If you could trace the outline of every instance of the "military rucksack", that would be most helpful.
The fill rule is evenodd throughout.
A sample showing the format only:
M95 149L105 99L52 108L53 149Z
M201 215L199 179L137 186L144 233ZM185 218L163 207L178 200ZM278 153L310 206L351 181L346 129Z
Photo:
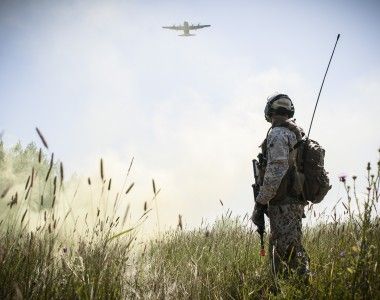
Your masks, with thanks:
M294 147L297 151L296 163L297 171L301 173L304 177L303 188L303 197L304 199L313 203L318 203L322 201L331 187L328 175L324 167L325 150L316 141L309 139L302 139Z
M295 171L292 176L291 189L297 194L302 194L303 201L309 201L316 204L322 201L331 187L328 175L324 167L325 150L316 141L302 137L304 135L302 130L293 122L295 121L289 119L289 120L275 124L271 127L283 127L287 128L295 134L298 142L296 144L290 151L296 151L295 167Z

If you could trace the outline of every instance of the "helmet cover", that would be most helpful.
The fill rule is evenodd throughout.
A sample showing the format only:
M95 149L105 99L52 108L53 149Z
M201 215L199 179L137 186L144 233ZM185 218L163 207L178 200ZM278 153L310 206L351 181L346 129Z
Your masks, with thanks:
M271 118L274 112L275 113L282 112L286 112L290 118L294 116L294 112L295 112L294 106L290 98L285 94L283 94L277 93L273 95L269 97L268 97L266 106L264 111L265 115L265 119L269 122L271 122Z

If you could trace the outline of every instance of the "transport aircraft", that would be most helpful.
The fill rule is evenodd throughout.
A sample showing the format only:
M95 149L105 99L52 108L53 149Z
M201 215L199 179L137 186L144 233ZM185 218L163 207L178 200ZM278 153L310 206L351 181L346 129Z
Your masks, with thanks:
M195 34L191 34L190 31L191 30L196 30L201 29L206 27L210 27L212 25L202 25L200 24L196 25L190 24L186 21L182 24L184 25L180 25L176 26L177 25L169 26L164 26L161 28L175 30L180 30L184 32L185 33L178 35L181 36L195 36Z

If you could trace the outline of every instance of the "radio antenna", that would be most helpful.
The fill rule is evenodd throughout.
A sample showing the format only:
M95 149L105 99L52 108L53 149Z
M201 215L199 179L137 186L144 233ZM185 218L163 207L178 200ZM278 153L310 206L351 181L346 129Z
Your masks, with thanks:
M307 136L306 140L307 139L309 139L310 134L314 118L316 110L319 100L321 93L326 77L327 73L329 69L329 67L333 57L337 44L340 37L340 34L338 34L337 37L332 53L330 57L330 59L325 73L323 79L318 95L316 103L314 109L310 125Z

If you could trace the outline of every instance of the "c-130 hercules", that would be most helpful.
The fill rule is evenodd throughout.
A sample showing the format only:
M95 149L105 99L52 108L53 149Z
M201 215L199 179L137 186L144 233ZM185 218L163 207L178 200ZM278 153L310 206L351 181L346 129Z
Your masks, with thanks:
M183 30L184 32L185 33L178 36L195 36L195 34L190 34L190 30L194 30L201 29L206 27L210 27L212 25L199 25L201 24L195 25L191 24L190 26L186 20L183 25L175 26L177 25L169 26L163 26L162 28L166 29L179 30Z

